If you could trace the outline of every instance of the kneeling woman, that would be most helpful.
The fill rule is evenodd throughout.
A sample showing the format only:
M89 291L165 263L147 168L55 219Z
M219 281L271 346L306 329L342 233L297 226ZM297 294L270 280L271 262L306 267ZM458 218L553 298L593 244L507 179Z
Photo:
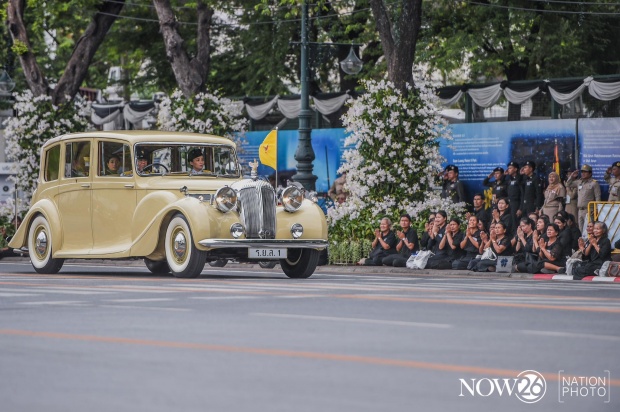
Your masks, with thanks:
M484 245L484 250L490 247L497 257L502 256L510 256L513 251L511 245L510 240L506 234L507 226L501 221L495 223L495 228L490 234L490 236ZM489 271L493 272L496 270L497 258L493 259L483 259L479 261L473 269L475 272L484 272Z
M444 235L437 249L439 253L437 253L429 258L426 267L428 269L452 269L452 262L458 260L463 253L460 246L464 236L460 229L460 220L453 218L446 227Z
M560 231L559 227L554 223L547 226L546 234L548 241L541 237L538 240L539 258L538 262L523 262L518 264L517 268L519 272L536 273L555 273L565 266L565 262L564 249L558 238Z
M601 268L603 262L611 260L611 243L608 237L608 229L606 223L597 221L594 225L593 232L588 239L589 245L586 244L583 238L579 238L579 249L583 250L584 260L577 266L573 270L573 280L580 280L587 276L592 276L596 270Z

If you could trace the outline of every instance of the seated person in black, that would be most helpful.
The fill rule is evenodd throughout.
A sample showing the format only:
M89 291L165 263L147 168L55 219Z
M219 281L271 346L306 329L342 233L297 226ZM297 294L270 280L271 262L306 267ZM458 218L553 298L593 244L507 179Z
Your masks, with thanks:
M360 260L359 264L370 266L381 266L383 258L391 254L396 253L397 238L391 230L391 221L388 217L381 219L380 228L375 230L375 238L372 243L372 249L369 255L369 258Z
M534 251L534 222L529 217L525 217L520 220L520 224L517 230L517 233L513 239L512 243L515 253L513 263L515 271L518 272L518 264L524 262L534 262L538 260L538 251Z
M506 234L507 231L504 223L500 221L495 223L494 229L490 233L484 245L484 249L491 248L497 257L502 256L511 256L513 251L511 246L510 239ZM479 272L485 272L487 271L494 272L496 268L497 259L480 259L472 270Z
M452 262L459 259L463 253L460 246L464 236L460 229L460 220L456 218L452 218L449 222L445 230L445 234L439 245L439 250L446 252L443 254L431 256L428 260L426 268L431 269L452 269Z
M478 256L481 242L480 231L478 228L478 218L474 215L470 215L468 219L468 225L461 242L460 247L464 254L459 258L452 261L452 269L461 270L466 270L470 262Z
M587 276L595 275L595 270L600 269L603 262L611 260L611 242L608 237L608 229L606 223L598 221L594 223L593 234L588 237L589 245L585 246L586 241L581 238L579 240L579 248L585 247L583 253L584 257L583 261L575 266L573 270L573 280L580 280ZM620 240L614 245L620 247Z
M383 258L383 265L398 267L405 267L407 261L411 255L419 250L419 242L416 230L411 227L411 218L409 214L403 214L400 218L400 225L402 229L396 232L396 237L398 238L398 242L396 245L396 253Z
M443 211L436 212L434 221L431 229L429 233L429 237L426 246L426 250L432 251L435 255L445 253L445 250L441 250L439 247L445 233L446 226L447 220L447 213Z
M567 226L566 220L560 215L556 215L554 218L554 223L559 227L560 231L558 238L563 248L563 256L568 257L572 256L572 234Z
M560 230L558 226L554 223L547 226L547 241L544 237L539 237L538 242L539 258L537 262L533 263L523 262L518 264L517 268L519 272L536 274L534 273L556 273L565 266L566 258L563 254L563 247L560 242L559 238Z

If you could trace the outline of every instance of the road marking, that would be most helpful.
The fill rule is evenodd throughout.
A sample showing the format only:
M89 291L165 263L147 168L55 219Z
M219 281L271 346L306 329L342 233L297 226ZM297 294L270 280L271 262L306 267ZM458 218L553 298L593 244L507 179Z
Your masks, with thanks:
M415 361L413 360L327 353L281 349L273 349L197 343L114 337L61 333L8 329L0 329L0 335L78 341L142 346L186 350L193 350L232 353L313 360L355 363L377 366L393 367L451 372L462 374L476 374L484 376L492 376L513 378L519 375L522 371L518 370L500 369L474 366ZM559 381L558 372L548 372L541 375L548 381ZM609 384L616 387L620 387L620 379L610 379Z
M330 321L349 322L360 323L381 324L403 326L425 327L436 328L450 328L454 326L449 324L414 322L405 321L383 320L359 318L337 317L324 316L304 315L287 314L267 313L250 313L250 315L255 316L285 318L298 319L319 320Z
M111 299L103 300L108 302L129 303L152 302L159 302L170 301L175 300L172 298L142 298L138 299Z
M84 301L38 301L36 302L18 302L19 304L28 305L71 305L69 306L78 305L83 305L88 303Z
M38 294L26 293L6 293L0 292L0 297L7 297L5 298L12 297L18 297L35 296L39 296Z
M30 287L29 285L26 291L26 287L22 288L10 288L0 287L0 291L11 292L15 292L19 293L25 291L30 292L50 294L61 294L84 295L92 295L109 294L109 292L95 291L91 291L86 288L75 289L72 287L67 288L57 287Z
M231 296L201 296L191 297L188 299L209 300L225 300L244 299L258 299L263 297L257 296L249 296L237 295L233 295Z
M620 336L604 335L589 334L579 333L561 332L557 331L548 331L526 330L521 330L520 332L525 334L532 335L548 336L552 337L571 338L579 338L599 340L603 340L620 341Z
M122 305L112 305L102 304L100 305L93 305L93 307L99 307L117 309L129 309L152 310L165 311L182 312L190 312L194 310L187 308L177 308L155 307L144 306Z

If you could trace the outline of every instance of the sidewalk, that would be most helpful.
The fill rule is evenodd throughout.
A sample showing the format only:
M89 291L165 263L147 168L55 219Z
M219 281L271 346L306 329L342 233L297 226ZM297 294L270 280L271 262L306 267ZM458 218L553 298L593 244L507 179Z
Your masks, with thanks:
M318 266L315 273L360 274L370 274L379 275L384 274L391 275L433 277L460 277L483 278L525 279L544 280L573 281L573 276L557 274L502 273L494 272L476 272L464 270L433 270L429 269L415 270L404 268L381 266L356 266L334 265ZM92 259L88 260L82 259L68 259L65 264L82 265L121 266L144 267L143 259L135 258L127 259ZM268 271L280 269L277 265L274 269L262 269L258 264L248 263L229 263L224 267L230 269ZM590 276L581 280L592 282L620 283L620 278ZM29 259L25 257L8 257L0 260L0 262L14 262L29 263ZM204 269L219 270L223 268L212 268L206 264Z

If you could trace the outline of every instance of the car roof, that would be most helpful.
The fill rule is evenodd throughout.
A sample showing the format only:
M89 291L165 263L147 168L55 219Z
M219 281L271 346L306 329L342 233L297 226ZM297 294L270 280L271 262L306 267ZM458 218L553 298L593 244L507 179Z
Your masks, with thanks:
M198 144L222 144L235 146L234 142L227 138L214 135L183 132L160 131L150 130L119 130L117 131L100 131L66 134L50 139L43 146L43 148L61 141L68 141L87 138L114 138L122 140L133 146L133 144L142 142L165 143L163 142Z

